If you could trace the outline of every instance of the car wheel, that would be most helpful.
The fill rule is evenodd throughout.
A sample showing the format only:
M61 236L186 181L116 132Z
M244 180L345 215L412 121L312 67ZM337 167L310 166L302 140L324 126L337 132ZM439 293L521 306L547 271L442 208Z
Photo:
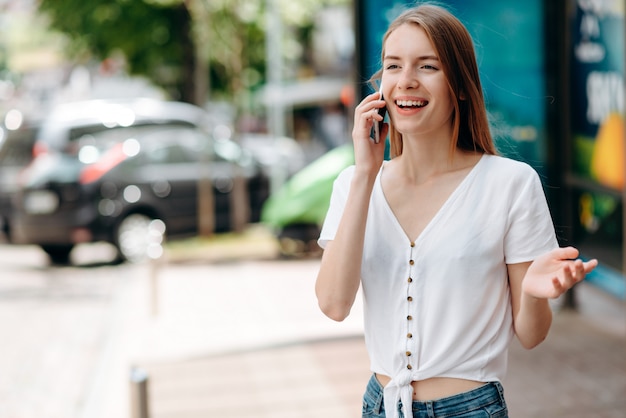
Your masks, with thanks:
M281 256L290 258L293 257L297 258L307 256L309 257L321 254L321 250L317 244L317 240L320 232L318 225L304 224L294 224L284 227L277 237L279 242Z
M143 261L150 258L158 258L162 252L162 243L165 231L164 223L160 220L154 218L144 214L139 214L135 213L127 216L120 222L116 230L115 242L121 259L134 263Z
M0 238L0 242L2 241L11 242L11 240L8 221L7 219L0 216L0 233L1 237Z
M46 252L49 257L51 262L58 265L64 265L69 264L70 258L70 254L74 246L73 244L64 244L62 245L40 245L44 252Z

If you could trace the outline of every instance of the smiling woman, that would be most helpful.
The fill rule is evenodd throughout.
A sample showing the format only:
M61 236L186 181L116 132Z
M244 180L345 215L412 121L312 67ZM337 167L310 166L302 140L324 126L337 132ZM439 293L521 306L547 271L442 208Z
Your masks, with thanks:
M416 17L413 25L404 25L401 19L396 20L390 27L383 40L382 61L384 67L373 75L372 81L381 78L384 85L391 87L401 77L406 77L402 81L409 84L430 83L438 80L442 99L449 100L456 116L452 120L452 135L456 138L461 149L495 154L495 148L489 132L478 69L474 55L473 43L462 23L455 19L447 28L450 32L449 36L454 37L455 42L445 43L443 36L433 36L436 23L426 17ZM396 104L401 108L411 103L411 107L421 108L428 105L428 97L416 97L410 95L406 97L395 97ZM401 155L403 146L402 136L398 133L394 123L390 127L391 156ZM404 44L398 41L404 36L416 41ZM454 153L457 143L451 143L450 152ZM389 97L387 92L383 92L384 97ZM470 123L469 114L474 115Z
M353 137L355 163L336 177L326 218L318 241L324 250L315 288L321 310L330 318L342 322L349 314L360 287L364 298L365 340L373 371L363 399L363 417L428 417L508 416L501 382L506 372L507 349L514 334L525 348L533 348L547 336L552 317L548 300L559 296L593 270L598 262L575 260L579 252L573 248L558 248L554 228L538 174L529 165L497 155L490 132L472 41L463 24L443 7L425 4L408 10L391 23L383 39L382 68L372 77L384 86L382 91L367 95L355 109ZM385 145L371 140L371 129L383 119L378 111L385 106L390 120L382 125L381 135L390 134L392 160L384 161Z

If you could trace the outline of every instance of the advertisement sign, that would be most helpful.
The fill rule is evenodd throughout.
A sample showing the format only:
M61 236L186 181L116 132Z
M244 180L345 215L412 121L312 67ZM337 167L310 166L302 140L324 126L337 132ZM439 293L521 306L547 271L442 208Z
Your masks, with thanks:
M545 169L546 137L546 107L550 99L546 97L545 86L542 4L541 0L529 0L522 2L515 0L486 1L482 0L449 0L442 3L465 24L473 38L484 92L494 138L500 152L505 155L528 162L542 174ZM360 60L359 76L362 83L361 96L371 92L366 84L367 79L380 68L382 39L389 23L407 8L415 5L415 1L387 0L362 0L359 4L357 20Z
M574 171L578 175L595 181L611 189L622 190L624 186L624 66L625 59L624 0L609 0L597 2L578 0L572 0L574 15L570 17L572 38L571 63L571 116L573 140Z
M626 284L623 277L616 273L624 267L624 209L623 205L625 144L624 120L625 70L625 2L621 0L590 1L586 0L569 0L569 22L572 41L570 47L570 86L572 178L577 179L578 186L573 205L576 209L578 224L577 241L582 243L600 258L601 265L588 279L622 299L626 299Z

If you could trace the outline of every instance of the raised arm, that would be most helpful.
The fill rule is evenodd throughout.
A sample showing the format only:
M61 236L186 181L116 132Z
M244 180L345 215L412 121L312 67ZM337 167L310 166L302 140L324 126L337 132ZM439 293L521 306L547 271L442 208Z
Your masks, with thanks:
M531 263L523 263L508 265L509 280L511 291L515 333L523 346L529 349L534 347L543 341L547 336L552 320L552 313L548 300L557 298L586 277L598 264L597 259L586 262L576 258L579 254L578 250L572 247L557 248L538 258Z
M370 133L374 121L379 122L382 118L376 112L377 107L382 107L385 102L378 100L379 94L375 93L366 97L355 110L355 121L352 135L355 155L355 169L343 213L334 239L327 244L323 254L315 287L318 303L323 313L333 320L342 321L348 316L355 299L360 283L362 257L366 222L372 188L384 157L384 141L376 145L370 139ZM389 127L385 125L381 132L385 136Z

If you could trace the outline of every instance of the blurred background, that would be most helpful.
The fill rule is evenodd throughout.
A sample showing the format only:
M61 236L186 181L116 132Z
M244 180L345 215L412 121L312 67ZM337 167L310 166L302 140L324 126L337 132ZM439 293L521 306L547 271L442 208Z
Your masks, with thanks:
M393 0L0 0L0 330L6 338L0 349L0 417L202 417L356 416L367 373L358 303L349 321L335 325L318 313L312 286L321 253L316 243L335 175L353 162L350 134L353 108L371 89L366 80L380 67L381 40L389 22L414 1ZM528 395L510 400L516 416L590 416L603 404L601 416L617 416L626 409L624 358L612 350L626 339L624 229L625 1L530 0L526 1L443 0L466 25L474 38L492 130L501 154L530 163L541 175L561 244L580 247L583 258L599 258L600 268L553 306L568 314L557 320L556 337L539 358L584 356L555 371L513 350L511 386ZM523 381L530 372L560 377L563 390L571 390L560 409L545 413L546 391ZM564 351L576 332L597 344L577 353ZM575 396L580 390L598 391L595 401ZM602 379L612 388L601 396Z

